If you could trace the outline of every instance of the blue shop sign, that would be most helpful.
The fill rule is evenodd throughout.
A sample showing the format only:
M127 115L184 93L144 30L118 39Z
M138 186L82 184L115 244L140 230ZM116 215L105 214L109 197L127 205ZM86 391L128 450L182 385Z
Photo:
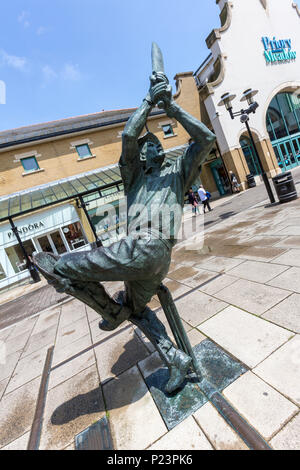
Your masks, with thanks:
M272 40L268 37L262 37L262 41L264 46L264 53L267 64L270 63L291 61L296 59L296 51L292 51L292 43L291 39L282 39L278 40L274 36Z

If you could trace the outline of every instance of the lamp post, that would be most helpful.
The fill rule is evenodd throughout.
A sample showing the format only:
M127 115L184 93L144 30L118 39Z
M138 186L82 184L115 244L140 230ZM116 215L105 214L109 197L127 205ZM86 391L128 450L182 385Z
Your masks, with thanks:
M255 102L253 98L258 92L257 90L248 89L242 94L241 102L247 101L249 107L238 112L234 112L232 106L232 102L236 97L236 95L226 93L221 96L221 100L217 106L224 106L229 113L232 120L236 117L240 116L241 123L245 124L249 135L250 140L254 149L260 168L263 180L270 200L271 204L275 203L275 200L267 174L265 172L261 161L259 155L249 124L249 114L255 114L256 110L259 106L257 102Z

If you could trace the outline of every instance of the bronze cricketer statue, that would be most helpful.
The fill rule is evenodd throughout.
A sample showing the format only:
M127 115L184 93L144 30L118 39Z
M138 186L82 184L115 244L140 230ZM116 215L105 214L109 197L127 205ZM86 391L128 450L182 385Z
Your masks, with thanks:
M170 377L165 389L170 393L178 389L184 380L189 369L193 365L196 370L192 349L187 339L171 295L162 283L169 270L171 255L181 223L185 194L198 175L201 164L209 153L215 141L215 136L201 122L181 108L172 98L172 90L164 71L163 59L159 47L153 42L152 49L152 73L149 92L138 109L133 113L127 123L122 136L122 152L119 164L127 200L128 224L127 236L107 247L99 247L93 250L65 254L59 257L49 253L40 253L35 256L34 261L40 271L59 292L65 292L79 299L100 314L102 319L98 326L104 330L113 330L127 319L140 328L154 345L170 372ZM155 105L164 109L168 117L176 119L190 135L193 142L174 163L165 162L165 155L161 143L155 135L149 132L140 137L150 112ZM175 337L177 348L171 341L164 326L147 304L156 293L158 295ZM101 283L103 281L125 281L125 292L121 292L114 298L110 297ZM168 234L161 228L161 219L160 215L162 206L172 207L168 224Z

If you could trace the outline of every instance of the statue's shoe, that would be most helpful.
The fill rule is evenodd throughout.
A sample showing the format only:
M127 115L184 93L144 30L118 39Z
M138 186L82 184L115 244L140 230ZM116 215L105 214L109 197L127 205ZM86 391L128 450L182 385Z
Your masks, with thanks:
M40 252L42 253L38 253L33 256L33 261L36 266L43 276L49 281L57 281L61 279L61 277L54 273L54 268L55 264L59 261L60 257L51 253L45 252Z
M170 377L168 382L166 385L165 390L169 393L173 392L181 386L184 380L191 365L192 361L191 357L182 352L177 349L175 360L169 369L170 371Z
M128 319L132 312L124 304L125 291L119 291L113 295L113 299L118 303L120 304L120 310L119 312L113 321L105 319L99 322L99 328L102 330L107 331L111 331L115 330L118 326L126 320Z

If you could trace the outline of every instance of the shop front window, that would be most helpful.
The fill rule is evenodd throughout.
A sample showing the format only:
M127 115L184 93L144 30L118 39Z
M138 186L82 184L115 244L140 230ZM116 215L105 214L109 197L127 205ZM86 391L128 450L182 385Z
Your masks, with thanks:
M299 97L291 93L278 93L272 100L268 109L267 116L267 127L271 141L280 139L291 136L300 132L300 101Z
M4 279L6 278L6 274L3 267L2 266L1 262L0 264L0 280Z
M87 243L86 239L82 231L81 227L80 222L76 222L63 227L62 229L64 236L68 244L70 250L73 250L81 247L86 245Z
M21 248L19 244L17 244L5 249L6 253L11 264L16 274L17 273L21 272L27 269L27 261ZM23 245L25 249L28 256L32 256L33 252L37 251L36 250L31 240L27 240L23 242Z

